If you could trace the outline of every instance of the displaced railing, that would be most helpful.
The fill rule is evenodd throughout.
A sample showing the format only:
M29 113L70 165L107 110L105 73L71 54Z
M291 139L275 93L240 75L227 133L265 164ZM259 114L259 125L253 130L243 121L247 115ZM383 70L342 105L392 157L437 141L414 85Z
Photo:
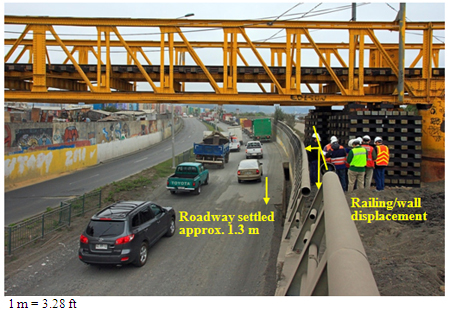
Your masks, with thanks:
M302 151L304 147L297 135L285 127L277 126L277 141L279 137L290 158L291 168L295 173L290 199L288 204L278 260L278 266L281 271L275 295L309 296L314 295L346 296L353 295L380 295L355 224L352 220L348 204L336 173L332 171L325 172L323 176L323 183L310 206L306 206L306 195L302 194L305 177L309 181L309 173L304 173L307 168L306 156ZM287 145L286 136L292 141L298 140L295 144ZM301 215L307 213L303 220ZM295 167L301 163L301 168Z
M310 188L309 171L306 150L303 143L295 132L284 123L280 121L274 122L275 126L277 142L284 147L289 156L291 171L292 187L294 196L300 194L307 196L310 194ZM300 188L300 192L296 190Z
M83 216L85 212L101 207L101 191L97 190L69 200L61 202L60 206L58 209L46 212L42 214L6 227L5 228L5 254L10 255L14 251L39 239L43 238L50 233L65 226L70 226L71 222L74 217Z

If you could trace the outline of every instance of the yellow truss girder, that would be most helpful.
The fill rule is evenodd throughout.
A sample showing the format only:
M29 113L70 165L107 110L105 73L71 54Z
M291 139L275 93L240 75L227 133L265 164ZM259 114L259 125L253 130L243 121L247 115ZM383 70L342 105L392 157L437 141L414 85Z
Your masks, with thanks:
M399 22L361 22L275 21L269 26L268 21L228 20L182 20L148 19L37 17L21 16L5 16L5 24L23 24L26 28L17 39L5 39L5 46L11 46L5 57L5 64L16 54L15 63L19 63L28 51L30 55L27 63L33 63L32 88L24 100L33 100L41 93L59 94L61 101L70 100L73 90L80 94L80 89L86 89L87 97L97 97L97 93L106 94L109 102L120 102L117 90L129 92L131 88L136 91L136 96L129 96L123 101L143 102L148 100L142 91L138 91L137 79L112 73L112 50L118 48L124 49L126 53L126 63L137 67L141 76L151 89L152 99L160 101L158 94L172 94L171 100L186 90L185 83L174 72L174 65L186 65L186 55L190 56L206 78L214 93L203 92L210 102L218 101L211 97L231 94L242 98L242 102L248 102L247 94L237 91L242 79L238 79L238 60L249 68L250 64L243 51L251 52L270 80L270 92L257 78L252 82L259 86L263 96L274 96L286 104L291 104L286 95L301 98L309 95L302 93L301 85L305 85L312 95L323 95L328 105L346 101L380 102L373 97L377 96L388 102L397 102L396 86L389 78L381 78L373 84L365 85L364 67L366 62L372 67L388 67L399 78L398 58L398 44L381 44L374 31L399 31ZM441 81L446 78L434 78L432 68L438 66L440 51L445 50L445 44L433 44L433 31L445 29L445 22L407 22L405 30L421 30L423 34L423 43L405 43L405 50L413 50L417 52L409 68L414 68L422 60L422 74L420 78L405 79L406 102L431 102L434 96L443 96L445 89ZM325 67L331 79L326 82L302 81L302 52L309 49L314 50L319 67ZM51 63L50 46L59 46L67 56L62 64L73 64L78 75L60 75L47 73L46 65ZM97 40L87 40L61 39L54 26L75 26L94 27L97 32ZM117 27L149 28L156 27L160 33L160 41L126 40ZM210 48L222 53L223 74L220 80L208 71L207 65L196 50ZM312 29L349 31L349 43L316 43L310 32ZM223 41L188 41L183 28L214 29L223 29ZM265 29L284 29L287 42L258 42L251 39L246 30ZM13 89L30 89L29 74L5 73L5 87ZM81 65L91 64L90 53L97 64L96 79L82 70ZM342 68L349 69L345 77L335 75L332 63L332 55ZM268 63L286 68L283 77L273 75ZM155 64L160 66L158 78L146 72L145 63L149 65ZM159 48L159 61L151 58L144 48ZM68 92L49 92L48 87L67 87ZM15 100L12 94L17 90L5 91L5 100ZM262 50L270 49L270 59L265 60ZM318 84L318 91L314 91L312 83ZM365 51L370 51L370 57L366 60ZM254 97L252 101L256 105L260 101ZM34 35L32 40L25 37L30 34ZM341 96L343 100L336 100L334 96ZM343 55L348 53L348 61ZM47 31L52 37L46 37ZM175 41L175 35L181 39ZM78 61L74 56L78 52ZM371 41L366 43L366 36Z

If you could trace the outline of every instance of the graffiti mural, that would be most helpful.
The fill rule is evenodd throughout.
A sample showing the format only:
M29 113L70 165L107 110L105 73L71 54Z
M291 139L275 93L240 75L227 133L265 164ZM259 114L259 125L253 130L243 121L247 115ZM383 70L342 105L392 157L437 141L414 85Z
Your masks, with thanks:
M37 128L33 129L20 129L16 130L16 134L15 141L12 146L18 146L22 148L22 149L26 149L30 147L38 146L49 145L53 144L52 139L52 132L53 132L52 128Z
M101 143L108 142L109 142L117 140L122 140L126 139L130 137L130 130L128 124L124 123L117 123L109 125L109 128L103 128L102 131L104 138Z
M141 123L141 130L139 134L139 135L143 136L141 135L147 135L149 133L148 130L148 129L145 123Z
M9 126L5 124L4 128L5 130L4 147L11 147L11 130Z
M149 132L152 133L158 132L157 131L157 121L156 121L152 120L154 121L149 121Z
M65 129L64 138L64 142L72 142L77 141L78 137L79 139L78 132L78 131L76 127L74 126L70 126Z
M95 145L96 143L96 137L95 132L88 132L88 140L89 140L91 145Z
M64 143L64 139L62 138L64 138L59 129L56 129L56 130L53 135L53 144L60 144Z

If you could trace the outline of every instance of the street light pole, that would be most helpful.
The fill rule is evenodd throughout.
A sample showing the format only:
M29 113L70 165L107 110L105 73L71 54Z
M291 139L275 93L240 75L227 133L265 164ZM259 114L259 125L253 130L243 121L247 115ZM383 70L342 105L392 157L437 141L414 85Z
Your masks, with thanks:
M175 138L174 134L175 130L174 117L174 104L172 104L172 112L171 110L172 126L171 130L172 138L172 169L175 169Z
M174 113L175 112L174 110L175 106L172 102L171 107L172 105L171 117L172 129L171 127L172 145L172 169L174 169L176 168L175 163L175 132ZM184 15L176 18L174 19L178 19L191 17L195 15L194 13L188 13Z

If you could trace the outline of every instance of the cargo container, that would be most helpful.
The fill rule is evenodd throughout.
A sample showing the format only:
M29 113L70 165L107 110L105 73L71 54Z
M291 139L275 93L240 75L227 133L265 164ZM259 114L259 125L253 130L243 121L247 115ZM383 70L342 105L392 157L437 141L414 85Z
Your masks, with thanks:
M271 141L272 133L271 119L269 118L266 118L262 119L257 119L253 120L253 139L258 141L267 142Z

